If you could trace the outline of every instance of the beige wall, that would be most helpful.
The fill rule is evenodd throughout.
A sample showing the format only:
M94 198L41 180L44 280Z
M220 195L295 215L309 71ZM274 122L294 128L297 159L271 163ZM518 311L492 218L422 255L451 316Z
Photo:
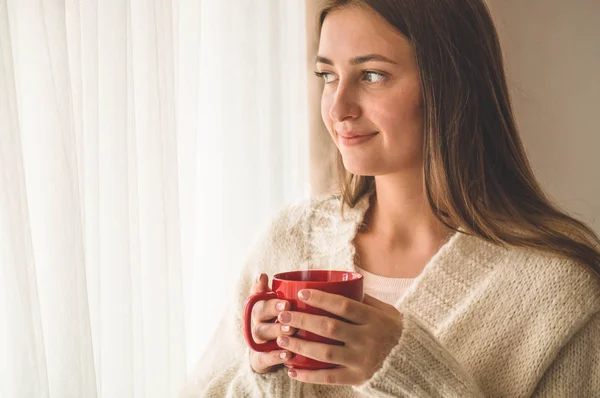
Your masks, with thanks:
M500 35L517 119L526 149L535 172L547 192L561 207L590 224L600 234L600 0L488 0ZM320 86L315 78L309 78L309 87L311 123L311 182L314 194L326 190L330 177L331 143L321 121L319 112ZM318 45L314 32L316 10L320 0L307 0L308 51L308 69L311 74L314 67L313 59Z
M499 34L504 54L509 84L521 134L532 165L542 185L555 201L572 214L587 222L600 234L600 0L488 0Z

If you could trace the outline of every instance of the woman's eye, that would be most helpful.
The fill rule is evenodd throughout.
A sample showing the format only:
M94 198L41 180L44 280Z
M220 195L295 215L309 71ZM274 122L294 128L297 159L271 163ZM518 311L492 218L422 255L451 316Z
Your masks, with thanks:
M370 84L376 84L382 82L387 77L383 74L378 72L372 71L363 71L363 80ZM315 71L314 74L319 77L324 79L326 84L333 82L335 80L332 73Z
M331 73L325 72L321 72L315 71L314 74L319 77L322 78L324 78L326 84L331 82L332 81L328 81L328 77L331 76Z
M365 77L370 76L379 79L374 81L367 79L369 83L375 84L380 82L385 79L385 75L382 74L377 72L371 71L365 71L364 74Z

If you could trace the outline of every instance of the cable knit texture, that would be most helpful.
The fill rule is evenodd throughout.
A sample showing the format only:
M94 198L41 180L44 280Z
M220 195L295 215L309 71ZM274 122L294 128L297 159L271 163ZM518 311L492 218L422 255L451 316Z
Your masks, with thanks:
M403 316L403 334L373 377L361 386L330 386L301 383L288 377L284 367L265 375L254 374L249 364L249 351L241 335L243 306L256 276L262 272L271 276L278 272L299 269L333 269L354 270L355 249L353 242L369 204L367 196L341 216L339 196L308 200L288 207L277 216L255 245L241 274L227 312L223 317L216 336L190 376L180 397L331 397L547 397L600 397L600 285L597 279L582 267L566 259L537 251L500 247L458 232L436 253L396 305Z

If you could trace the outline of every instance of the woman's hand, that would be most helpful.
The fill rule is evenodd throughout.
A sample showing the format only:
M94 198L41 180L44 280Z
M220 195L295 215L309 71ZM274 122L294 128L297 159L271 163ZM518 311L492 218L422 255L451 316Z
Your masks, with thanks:
M297 380L309 383L333 385L360 385L369 380L380 367L394 346L396 346L402 333L402 314L394 307L370 296L366 295L362 303L342 296L311 289L306 289L299 292L298 297L311 306L341 317L346 321L299 312L284 311L280 313L278 318L281 323L299 329L308 331L321 336L344 342L344 346L333 345L308 341L290 336L280 335L277 341L279 346L297 354L320 361L342 365L338 368L321 370L309 370L289 369L288 375Z
M291 307L288 301L273 299L272 300L260 301L255 305L252 311L252 336L256 343L263 343L269 340L274 340L280 335L292 335L297 331L289 326L289 330L283 332L281 324L272 322L281 312ZM277 367L292 358L293 354L286 350L276 350L269 352L258 352L251 350L250 355L250 364L252 369L257 373L264 374L276 370ZM251 295L261 291L269 291L268 284L268 278L265 274L261 274L251 288Z

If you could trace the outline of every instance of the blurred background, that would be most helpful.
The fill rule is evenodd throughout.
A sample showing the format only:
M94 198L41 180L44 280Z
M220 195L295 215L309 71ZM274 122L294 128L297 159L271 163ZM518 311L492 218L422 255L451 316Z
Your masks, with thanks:
M288 203L331 190L334 148L320 118L319 103L322 82L312 75L318 43L315 20L320 0L0 0L0 354L0 397L174 397L213 334L234 280L254 239L275 212ZM600 34L600 3L595 0L529 0L488 0L503 46L507 73L521 134L535 172L552 199L600 233Z

